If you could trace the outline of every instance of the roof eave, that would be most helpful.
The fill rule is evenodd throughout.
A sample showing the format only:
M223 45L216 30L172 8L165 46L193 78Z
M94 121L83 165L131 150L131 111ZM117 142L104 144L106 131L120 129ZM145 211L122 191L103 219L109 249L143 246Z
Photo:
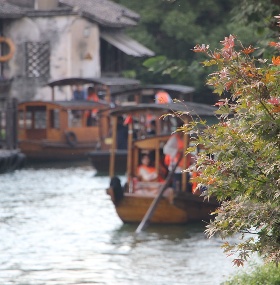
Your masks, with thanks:
M62 16L67 15L67 16L71 15L75 15L78 14L72 11L48 10L31 10L26 12L26 16L31 17L45 17L58 16Z
M88 14L90 13L83 12L82 15L82 17L86 18L88 20L95 22L99 24L103 27L108 28L120 28L133 27L137 26L138 23L136 22L127 23L115 22L109 22L93 16L94 15Z

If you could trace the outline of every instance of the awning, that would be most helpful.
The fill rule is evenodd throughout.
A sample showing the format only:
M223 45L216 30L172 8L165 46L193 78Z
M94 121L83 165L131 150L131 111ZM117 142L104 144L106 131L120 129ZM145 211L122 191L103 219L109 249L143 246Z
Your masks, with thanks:
M136 57L153 56L155 55L155 53L138 42L120 32L101 32L101 38L102 38L109 43L126 54L132 56Z

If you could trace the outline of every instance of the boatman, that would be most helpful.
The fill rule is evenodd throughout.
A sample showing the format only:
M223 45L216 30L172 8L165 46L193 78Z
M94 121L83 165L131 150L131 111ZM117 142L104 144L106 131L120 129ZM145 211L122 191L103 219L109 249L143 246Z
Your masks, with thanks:
M92 109L91 111L87 111L86 113L87 121L87 126L92 126L96 120L96 116L97 116L98 109ZM91 86L89 86L87 92L87 100L89 101L98 102L99 100L99 98L95 91L95 88Z
M99 101L99 98L96 92L95 93L95 88L91 86L89 86L87 92L88 90L87 99L88 101L92 101L97 102Z
M183 139L184 133L183 131L178 131L173 133L166 143L163 148L163 152L165 155L164 163L168 166L168 171L172 171L176 164L178 163L173 175L172 180L172 186L175 191L185 191L183 190L191 191L189 183L190 177L189 173L187 172L187 186L182 185L182 174L184 166L183 159L184 143ZM193 158L191 154L187 154L187 159L191 165L193 162ZM178 124L178 128L182 127L184 123L179 121Z
M163 148L163 152L165 155L164 163L168 166L168 171L172 171L176 164L178 163L173 175L172 186L175 191L181 191L181 185L183 166L183 160L182 158L184 146L183 139L184 132L180 131L171 135L171 136L164 146Z

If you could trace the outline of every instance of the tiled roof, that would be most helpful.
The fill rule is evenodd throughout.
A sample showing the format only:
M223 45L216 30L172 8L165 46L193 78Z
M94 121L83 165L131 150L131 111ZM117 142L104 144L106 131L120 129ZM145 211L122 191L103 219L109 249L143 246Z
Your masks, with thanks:
M23 15L23 13L21 9L17 6L10 4L3 0L0 0L0 18L7 18L5 19L11 18L15 18L22 17Z
M20 7L13 4L8 3L7 0L0 0L0 18L13 18L25 16L51 16L56 15L79 14L84 17L99 24L104 27L124 28L130 26L136 26L140 18L138 14L131 10L123 6L108 0L59 0L62 6L56 8L52 10L37 10L26 7Z
M63 15L73 15L78 14L70 7L60 7L50 10L42 10L26 9L25 7L25 15L29 17L47 17Z
M108 0L59 0L60 3L67 5L71 7L85 17L96 22L105 27L112 27L121 28L129 26L135 26L140 18L138 14L127 8L123 6Z

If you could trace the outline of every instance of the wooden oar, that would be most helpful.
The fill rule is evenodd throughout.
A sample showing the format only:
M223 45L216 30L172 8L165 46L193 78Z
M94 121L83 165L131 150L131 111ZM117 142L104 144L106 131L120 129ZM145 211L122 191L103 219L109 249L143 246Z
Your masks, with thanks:
M161 187L158 194L153 201L145 215L141 222L137 228L135 232L136 233L140 233L152 216L161 198L164 192L167 188L170 181L177 167L183 156L183 154L181 154L180 158L169 173L164 184Z

